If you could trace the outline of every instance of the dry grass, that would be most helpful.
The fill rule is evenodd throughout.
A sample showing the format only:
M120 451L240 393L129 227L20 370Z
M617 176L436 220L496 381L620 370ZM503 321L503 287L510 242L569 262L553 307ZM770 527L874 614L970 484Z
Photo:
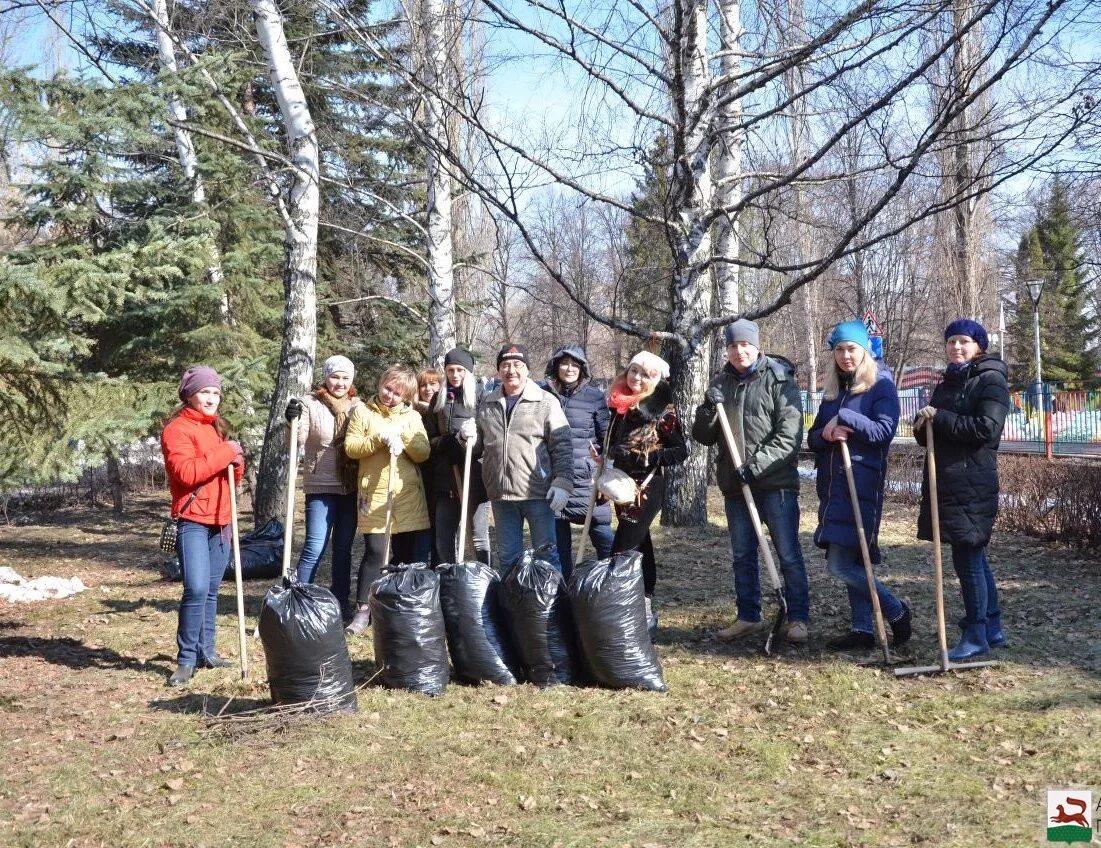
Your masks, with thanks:
M1098 785L1097 754L1101 740L1101 650L1095 616L1098 597L1097 562L1004 534L992 546L1011 642L1000 667L956 675L904 680L821 653L816 646L846 625L847 603L808 539L814 516L803 516L812 587L812 646L769 661L752 646L728 649L705 636L732 614L726 528L658 531L663 660L670 692L664 695L583 689L452 687L439 700L367 687L357 715L273 726L242 734L209 734L202 712L252 710L267 703L261 644L250 640L253 679L241 683L234 671L204 671L185 692L163 688L172 664L178 585L161 582L153 565L161 499L149 499L124 521L88 511L72 511L18 528L0 528L0 562L25 574L80 575L90 590L72 600L0 608L0 740L0 844L27 846L629 845L998 846L1035 844L1043 839L1045 788ZM935 654L928 548L913 541L913 508L892 506L882 536L889 566L884 579L915 606L914 660L932 663ZM219 625L223 653L237 655L232 588L226 585ZM364 682L375 672L369 638L352 643L357 679ZM248 608L255 616L267 584L248 585ZM961 613L954 582L948 592L950 621Z

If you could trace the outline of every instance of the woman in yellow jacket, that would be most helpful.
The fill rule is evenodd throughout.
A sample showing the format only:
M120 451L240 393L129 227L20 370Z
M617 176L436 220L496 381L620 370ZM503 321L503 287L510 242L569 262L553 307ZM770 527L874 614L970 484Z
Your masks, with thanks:
M431 544L430 525L419 465L429 457L430 447L421 416L411 404L417 386L415 374L411 368L398 365L386 369L378 380L378 394L367 403L358 407L349 421L344 446L347 456L359 460L358 505L358 530L363 533L365 548L359 571L357 592L358 610L345 631L358 636L370 622L367 602L370 585L386 564L428 562ZM393 496L389 562L385 562L387 499L392 490Z

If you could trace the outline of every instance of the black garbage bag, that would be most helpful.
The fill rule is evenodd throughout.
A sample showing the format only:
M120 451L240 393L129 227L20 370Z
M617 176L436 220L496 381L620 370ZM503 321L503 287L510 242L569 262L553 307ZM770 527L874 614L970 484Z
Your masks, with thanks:
M444 621L439 599L439 576L424 564L393 566L371 585L369 596L375 656L382 684L390 688L413 690L436 696L443 693L448 682L449 674Z
M646 617L640 553L634 551L601 560L589 560L575 567L567 587L580 640L589 670L598 684L613 688L637 688L655 691L666 691L660 663L649 637Z
M442 564L436 568L440 581L440 603L445 623L447 642L456 677L464 682L475 684L489 682L501 685L516 685L519 671L497 595L500 578L490 566L477 561Z
M528 550L507 573L501 582L498 594L519 656L523 673L528 680L541 687L582 682L582 663L565 583L560 573L549 563L539 558L538 552Z
M240 538L240 551L243 580L279 578L282 572L282 562L284 527L279 519L273 518L262 527ZM178 554L172 554L161 559L157 565L165 579L177 581L183 580ZM231 580L233 576L233 560L232 555L228 559L225 573Z
M267 590L259 620L259 632L264 647L268 677L273 701L278 704L316 703L319 712L356 712L357 704L351 662L346 643L339 604L331 592L320 586L285 580Z
M284 534L283 522L276 518L272 518L262 527L240 538L240 553L243 580L276 578L281 577ZM232 556L227 571L232 577Z

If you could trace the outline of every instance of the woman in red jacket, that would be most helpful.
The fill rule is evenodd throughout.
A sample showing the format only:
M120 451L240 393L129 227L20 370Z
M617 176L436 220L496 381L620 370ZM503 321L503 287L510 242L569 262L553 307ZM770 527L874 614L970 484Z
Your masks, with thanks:
M180 382L179 396L183 404L166 424L162 433L161 442L172 498L172 514L180 519L177 541L184 586L177 627L178 666L168 681L168 686L180 686L191 679L197 667L213 668L230 666L230 662L219 658L215 651L215 619L219 587L229 559L231 511L227 467L235 465L235 481L240 482L244 468L242 449L238 442L227 439L227 427L218 414L221 397L221 377L209 366L195 366L185 372Z

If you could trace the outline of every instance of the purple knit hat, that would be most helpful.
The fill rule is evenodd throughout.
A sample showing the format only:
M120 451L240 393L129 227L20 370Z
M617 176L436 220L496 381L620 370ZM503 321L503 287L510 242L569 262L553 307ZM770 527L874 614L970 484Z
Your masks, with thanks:
M221 389L222 383L221 377L213 368L203 365L188 368L182 376L178 393L181 402L186 403L191 396L204 388L211 387Z

